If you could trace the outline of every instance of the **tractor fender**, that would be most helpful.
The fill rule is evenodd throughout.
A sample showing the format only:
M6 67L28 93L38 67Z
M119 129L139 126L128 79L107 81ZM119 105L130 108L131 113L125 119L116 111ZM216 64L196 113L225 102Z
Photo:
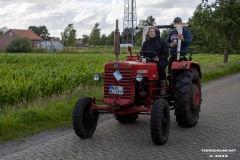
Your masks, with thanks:
M199 76L201 79L202 77L200 66L197 62L189 61L176 61L172 63L171 70L184 70L192 68L196 68L198 70Z

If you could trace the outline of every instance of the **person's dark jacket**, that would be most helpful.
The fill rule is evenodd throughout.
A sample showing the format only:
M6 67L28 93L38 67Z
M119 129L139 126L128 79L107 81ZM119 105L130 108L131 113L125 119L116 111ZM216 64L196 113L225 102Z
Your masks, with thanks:
M157 32L157 36L153 38L150 38L144 42L141 50L144 51L149 51L154 52L158 54L158 58L161 60L167 60L167 59L169 55L168 46L166 42L166 41L161 40L159 35L158 34Z

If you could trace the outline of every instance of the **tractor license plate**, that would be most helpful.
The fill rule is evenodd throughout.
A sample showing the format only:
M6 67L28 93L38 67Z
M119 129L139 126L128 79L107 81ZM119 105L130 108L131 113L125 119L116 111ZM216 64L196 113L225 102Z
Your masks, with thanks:
M109 89L109 94L114 94L123 95L123 86L110 86Z

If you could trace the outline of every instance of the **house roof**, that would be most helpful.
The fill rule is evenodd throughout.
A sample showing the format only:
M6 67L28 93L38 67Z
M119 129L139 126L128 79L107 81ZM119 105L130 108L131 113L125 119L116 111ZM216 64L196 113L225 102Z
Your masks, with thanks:
M27 30L13 29L8 30L12 32L15 34L20 37L27 37L31 40L43 40L43 39L32 31L31 30Z
M77 45L82 44L82 40L80 39L75 39L75 42Z

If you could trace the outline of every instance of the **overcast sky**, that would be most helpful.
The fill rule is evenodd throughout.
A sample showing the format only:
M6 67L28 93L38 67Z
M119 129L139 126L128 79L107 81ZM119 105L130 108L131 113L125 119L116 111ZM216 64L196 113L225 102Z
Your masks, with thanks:
M89 35L96 22L100 23L101 34L109 34L115 30L115 23L116 19L119 19L119 28L121 33L123 29L124 4L124 0L0 0L0 28L5 26L11 29L26 29L30 26L40 26L45 25L47 28L51 36L60 37L60 34L68 24L73 23L74 27L77 31L77 38L82 38L83 34ZM173 21L174 17L178 16L182 18L183 22L185 22L192 17L197 5L203 1L201 0L148 0L150 1L142 0L136 0L137 12L137 21L144 19L151 15L154 17L158 25L169 24Z

